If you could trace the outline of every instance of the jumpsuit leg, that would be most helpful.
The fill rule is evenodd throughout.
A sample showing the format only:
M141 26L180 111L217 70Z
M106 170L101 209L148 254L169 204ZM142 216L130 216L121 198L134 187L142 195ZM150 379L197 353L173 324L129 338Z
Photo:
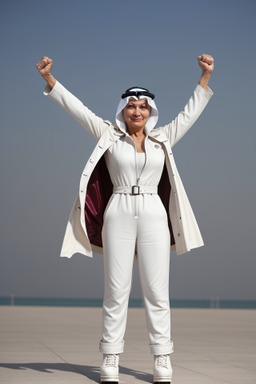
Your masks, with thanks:
M158 195L153 195L136 196L136 216L134 209L134 199L119 194L111 204L104 217L104 223L102 235L104 254L104 269L105 287L103 309L103 335L101 343L101 352L108 354L118 354L123 352L124 346L123 340L126 327L128 303L131 286L134 261L135 247L137 247L138 261L141 284L144 299L147 321L151 353L155 355L173 353L173 346L170 336L169 274L170 252L170 237L166 213Z
M138 262L142 292L144 297L144 302L146 314L151 353L156 355L173 353L173 344L171 340L171 324L169 294L169 278L170 256L170 236L166 213L156 195L154 196L145 196L138 218L137 246Z
M124 201L120 206L120 194L112 203L110 208L105 215L104 220L104 224L102 234L104 254L104 267L105 291L104 289L102 340L100 346L101 352L108 354L118 354L123 352L124 346L124 336L126 327L129 296L131 288L134 262L137 226L136 220L130 212L124 210L125 206Z

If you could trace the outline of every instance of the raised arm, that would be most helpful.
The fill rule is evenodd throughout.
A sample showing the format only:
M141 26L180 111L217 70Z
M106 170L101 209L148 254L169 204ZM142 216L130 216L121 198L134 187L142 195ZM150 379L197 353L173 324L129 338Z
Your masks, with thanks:
M89 132L98 140L104 132L107 126L109 126L111 123L97 116L90 110L75 96L71 93L54 78L51 73L53 62L50 58L44 56L37 64L38 71L43 78L47 84L44 94L51 98L53 100L74 118Z
M196 88L195 89L193 94L190 98L183 111L170 123L161 128L169 139L172 147L179 141L195 122L199 117L206 106L213 93L208 86L209 80L213 71L214 67L214 59L209 55L204 54L198 57L198 63L202 71L200 79Z

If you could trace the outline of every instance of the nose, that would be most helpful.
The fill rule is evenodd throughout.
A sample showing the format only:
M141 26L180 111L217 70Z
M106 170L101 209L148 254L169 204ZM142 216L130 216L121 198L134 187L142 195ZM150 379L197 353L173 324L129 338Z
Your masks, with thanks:
M135 116L139 116L140 114L140 108L139 107L135 107L134 110L134 114Z

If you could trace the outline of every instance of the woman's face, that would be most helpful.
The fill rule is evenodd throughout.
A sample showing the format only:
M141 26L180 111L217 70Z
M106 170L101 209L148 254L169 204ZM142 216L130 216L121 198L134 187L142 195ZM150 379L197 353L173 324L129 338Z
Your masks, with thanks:
M144 129L150 115L151 109L151 108L148 104L146 99L134 100L136 99L130 99L130 100L123 110L124 121L125 121L127 128L128 129L130 133L140 131Z

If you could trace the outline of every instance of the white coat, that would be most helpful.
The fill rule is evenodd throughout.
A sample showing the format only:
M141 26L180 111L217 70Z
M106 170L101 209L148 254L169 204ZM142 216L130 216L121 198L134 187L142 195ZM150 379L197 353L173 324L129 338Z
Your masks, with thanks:
M121 138L126 141L125 133L116 126L98 117L85 106L73 95L58 82L51 91L46 88L44 93L56 102L69 113L96 138L98 142L83 171L80 180L79 193L72 208L67 225L62 247L61 252L61 256L70 258L74 253L80 253L90 257L93 257L93 252L102 253L102 247L94 244L89 239L88 232L90 231L86 222L84 209L86 202L89 182L92 175L103 156L105 152ZM213 93L209 88L208 92L198 85L197 85L193 93L183 111L170 123L162 127L146 132L147 139L162 146L165 154L165 162L171 187L170 191L168 213L171 224L174 241L172 248L178 254L182 254L192 249L203 245L203 240L175 163L172 151L172 147L178 142L194 123L200 115L206 106Z

